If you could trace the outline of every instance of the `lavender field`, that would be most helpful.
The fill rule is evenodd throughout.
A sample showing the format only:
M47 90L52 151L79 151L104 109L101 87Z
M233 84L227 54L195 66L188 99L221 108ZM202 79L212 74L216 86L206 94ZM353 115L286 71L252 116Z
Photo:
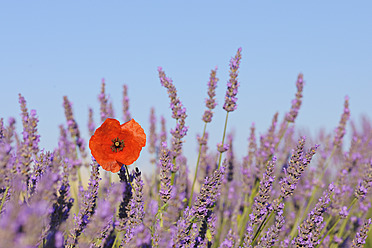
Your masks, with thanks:
M164 98L168 94L170 105L169 114L174 119L173 126L167 128L164 117L157 116L154 108L149 111L150 128L146 132L136 120L135 113L131 113L128 86L124 85L122 104L124 119L114 116L112 101L108 96L104 81L98 96L101 109L89 109L89 126L77 122L68 96L62 98L66 122L60 124L60 134L54 149L49 151L39 146L38 113L28 104L20 91L19 98L21 123L17 123L13 117L2 116L0 123L0 247L214 247L372 247L372 242L368 235L371 222L372 142L372 124L366 116L359 123L350 117L349 99L346 95L339 122L334 124L334 132L319 132L317 137L305 136L296 125L296 119L306 94L306 74L294 75L293 90L297 92L288 102L288 113L275 113L265 133L259 135L254 124L246 123L246 128L250 130L245 157L237 156L233 146L234 136L229 127L229 118L238 107L240 63L242 59L240 47L226 67L211 69L209 81L205 85L205 111L201 119L200 135L196 137L198 145L193 159L184 154L183 145L188 129L186 117L194 114L188 112L176 90L177 85L166 72L166 68L158 68L159 86L164 88ZM220 134L210 133L208 128L216 111L226 113L225 123L219 123L225 130ZM152 174L140 172L144 165L135 162L146 148L151 155ZM219 81L218 71L229 67L228 83ZM227 89L224 99L216 99L216 86ZM207 139L211 135L221 135L221 143L215 144ZM92 138L86 141L81 133L87 130ZM93 121L94 113L100 112L100 120ZM84 171L89 171L89 179L84 180ZM16 126L23 126L23 132L17 132ZM350 139L346 139L346 130L350 130Z

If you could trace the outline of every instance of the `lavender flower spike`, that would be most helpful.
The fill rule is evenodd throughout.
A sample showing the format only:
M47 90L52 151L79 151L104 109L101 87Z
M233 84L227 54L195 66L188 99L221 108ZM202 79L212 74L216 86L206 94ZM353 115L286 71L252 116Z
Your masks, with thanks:
M371 186L372 178L372 162L371 160L371 164L366 173L363 179L360 183L358 187L355 190L354 196L359 199L364 199L366 196L368 192L368 190Z
M344 107L344 111L341 117L341 119L339 123L339 126L335 129L336 134L334 138L333 143L335 147L340 147L342 143L342 138L344 137L345 133L346 124L350 117L349 102L349 98L347 95L345 98Z
M316 151L319 146L317 144L313 147L305 154L304 150L305 140L305 136L299 139L297 147L294 151L289 162L289 167L285 172L287 176L280 182L281 186L281 197L286 198L292 195L301 176L304 171L311 160Z
M128 87L129 86L125 85L123 87L123 108L124 122L130 121L131 117L129 110L129 102L128 91Z
M364 247L369 229L372 222L370 218L366 220L364 224L358 232L357 232L355 237L352 242L352 248L360 247Z
M206 99L206 107L209 109L205 111L202 120L206 123L212 122L211 121L213 116L213 112L212 111L215 107L217 104L215 100L215 92L217 85L218 79L216 76L217 68L216 66L215 70L212 70L210 74L210 79L208 83L208 94L209 98Z
M177 91L170 78L166 77L165 73L162 69L162 67L158 67L159 76L161 84L167 89L168 94L171 101L170 106L172 110L172 117L177 121L176 128L171 130L172 138L172 148L173 156L176 157L181 154L182 146L182 142L183 144L182 138L186 135L188 128L185 124L185 120L187 116L186 109L182 104L177 95ZM175 167L172 172L177 172L177 167Z
M308 215L307 217L299 227L298 235L293 242L297 247L314 247L318 244L318 240L320 236L320 232L321 228L319 228L323 222L323 214L326 210L330 203L331 199L330 200L331 194L334 190L334 185L330 184L327 190L323 194L314 208Z
M292 105L289 113L287 113L285 118L287 122L294 122L298 114L299 110L301 106L302 100L302 93L304 84L303 79L303 75L301 72L298 76L296 84L297 88L296 98L292 101Z
M242 48L239 48L235 57L231 59L230 64L230 79L227 84L227 90L225 98L225 102L223 108L225 110L228 112L232 112L233 111L237 108L236 104L237 100L236 96L238 91L239 83L237 80L238 74L239 64L240 66L241 54Z
M172 190L170 174L172 164L169 155L169 151L167 148L166 142L163 142L162 144L160 162L161 162L161 166L160 179L161 187L159 193L160 197L162 200L165 205L168 201L171 195L171 190Z

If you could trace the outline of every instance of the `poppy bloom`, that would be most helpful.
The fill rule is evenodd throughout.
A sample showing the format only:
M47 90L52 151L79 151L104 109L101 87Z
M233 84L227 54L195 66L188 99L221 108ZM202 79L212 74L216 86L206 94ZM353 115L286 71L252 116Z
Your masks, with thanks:
M115 119L107 118L103 124L98 128L90 139L89 143L89 147L93 156L103 169L114 173L119 171L123 165L129 165L137 160L143 147L146 145L146 135L140 125L132 119L129 121L121 125L119 121Z

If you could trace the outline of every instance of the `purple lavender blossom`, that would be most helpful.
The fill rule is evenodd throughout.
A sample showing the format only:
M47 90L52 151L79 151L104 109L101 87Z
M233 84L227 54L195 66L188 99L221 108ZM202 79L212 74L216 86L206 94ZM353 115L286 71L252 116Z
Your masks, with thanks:
M221 153L225 152L229 150L229 144L222 144L222 142L221 142L217 144L217 150Z
M274 172L274 168L276 163L276 158L277 157L273 156L272 160L267 163L266 170L260 182L259 191L257 195L254 199L253 207L252 208L252 212L250 216L250 220L254 224L261 223L263 219L264 216L268 213L269 209L269 200L272 188L273 183L275 180Z
M151 108L150 119L150 127L149 144L148 148L150 154L154 154L156 156L156 152L157 145L156 145L158 137L157 138L156 129L156 122L155 109L153 108ZM156 158L152 158L150 162L153 164L157 163L156 162Z
M217 68L216 66L215 70L212 70L210 74L210 79L208 83L208 94L209 98L206 99L206 107L209 109L205 111L203 116L202 119L205 123L210 123L212 119L213 115L213 110L217 104L215 98L215 92L217 85L218 79L216 76Z
M102 78L101 88L101 92L98 96L98 98L100 102L100 110L101 122L103 122L109 117L107 109L108 109L107 104L108 104L108 100L105 93L105 80L106 79Z
M120 179L120 182L124 185L124 189L122 195L122 199L120 203L118 216L119 218L119 222L124 223L126 219L127 219L129 215L128 210L128 206L133 194L132 193L131 179L129 174L128 176L124 165L123 165L118 174ZM124 224L120 225L124 227Z
M287 122L294 122L297 116L302 103L302 94L304 83L303 79L303 75L301 72L298 76L296 84L297 90L296 94L296 98L292 101L292 105L289 113L287 113L285 118Z
M274 247L279 238L279 234L285 222L283 214L284 203L280 203L276 212L275 223L269 228L265 235L261 238L256 247Z
M128 87L125 83L123 86L123 103L122 101L123 107L123 118L124 122L131 120L131 117L129 109L129 102L128 91Z
M160 140L160 147L162 143L167 141L167 136L166 121L164 117L162 115L161 118L161 131L159 136Z
M185 124L185 120L187 116L186 109L182 104L177 95L177 91L170 78L166 77L165 73L160 66L158 68L159 76L161 84L167 89L168 94L171 101L170 106L172 110L172 117L177 121L175 129L171 129L172 139L172 154L174 158L181 154L182 146L182 142L183 144L182 138L186 135L188 128Z
M306 154L304 151L305 140L305 136L299 139L298 144L291 157L288 168L285 171L286 177L280 181L281 187L281 197L286 198L292 195L301 176L303 172L306 168L315 154L318 147L318 145L316 145L309 150Z
M365 198L369 188L371 187L372 177L372 160L370 166L366 172L364 177L359 184L359 185L355 190L355 197L359 199L363 199Z
M358 232L357 232L355 237L352 242L352 248L360 247L364 247L364 245L366 242L367 235L369 231L370 226L372 222L370 218L365 221L365 222Z
M345 98L344 106L344 110L340 120L339 125L335 131L335 133L336 133L334 138L333 143L335 147L340 147L342 144L342 140L345 134L346 124L350 117L349 102L349 98L347 95Z
M131 241L135 234L135 229L139 227L139 225L143 222L144 214L143 186L143 183L140 170L136 167L133 173L133 177L134 179L132 184L133 188L133 194L127 207L128 217L120 223L125 226L120 227L124 230L124 238L122 242L123 247L126 247L126 244Z
M75 120L72 109L72 105L70 101L68 100L67 95L63 97L64 104L63 104L65 111L65 115L67 122L69 132L72 138L80 151L81 154L83 158L87 158L87 154L85 150L85 142L83 138L82 140L77 122Z
M170 173L171 171L171 165L172 167L170 156L169 157L170 152L167 148L166 142L163 142L161 151L160 164L161 162L160 181L160 185L161 183L159 194L163 202L163 205L167 203L171 195L172 188L171 183Z
M87 191L85 193L82 210L80 208L79 214L75 221L75 227L65 245L68 245L74 247L78 244L78 239L82 232L90 221L91 217L95 213L96 205L96 201L98 196L98 192L99 182L102 178L99 178L99 165L95 160L92 164L92 169Z
M242 48L239 48L235 57L230 60L230 78L227 84L227 90L225 98L225 102L223 108L225 110L228 112L232 112L233 111L237 108L237 103L236 105L237 100L236 96L238 92L239 83L237 79L238 75L238 70L240 65Z
M93 116L93 109L91 108L89 108L89 112L88 127L89 135L92 136L94 134L96 127L94 123Z
M329 205L331 200L330 198L331 194L334 190L333 184L330 184L327 190L323 194L316 205L313 210L311 210L307 217L299 227L298 229L298 233L297 237L293 240L293 244L294 244L300 247L312 247L317 244L320 237L320 232L321 228L319 228L323 222L323 215L327 209Z

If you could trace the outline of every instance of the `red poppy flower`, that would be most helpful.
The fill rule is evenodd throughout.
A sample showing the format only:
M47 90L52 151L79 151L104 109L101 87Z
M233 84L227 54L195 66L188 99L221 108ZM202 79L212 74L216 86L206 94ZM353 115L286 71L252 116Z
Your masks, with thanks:
M143 147L146 145L146 135L140 125L132 119L129 121L121 125L119 121L115 119L107 118L103 124L95 131L89 142L89 147L93 156L103 169L114 173L119 171L123 164L128 165L132 164L133 162L137 160Z

